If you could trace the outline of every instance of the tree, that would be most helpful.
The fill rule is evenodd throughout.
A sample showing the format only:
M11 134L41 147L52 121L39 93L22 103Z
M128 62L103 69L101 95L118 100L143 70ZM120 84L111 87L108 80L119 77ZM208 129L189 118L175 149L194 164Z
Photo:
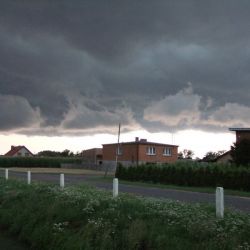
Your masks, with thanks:
M216 152L211 151L207 152L203 158L202 161L208 162L212 162L216 160L218 157L226 152L225 150L221 150Z
M233 144L235 145L231 146L231 155L234 163L235 163L238 165L249 165L250 163L250 140L245 139L235 143Z
M38 152L37 156L38 154L38 156L47 157L74 157L74 153L67 149L63 150L62 152L56 151L47 150Z
M67 157L70 156L70 150L66 149L65 150L61 152L61 156L63 157Z
M37 153L38 156L43 157L59 157L60 156L60 152L48 150L43 150L45 151L41 151Z
M192 150L184 149L184 150L179 152L178 155L178 159L192 159L194 155L194 152Z

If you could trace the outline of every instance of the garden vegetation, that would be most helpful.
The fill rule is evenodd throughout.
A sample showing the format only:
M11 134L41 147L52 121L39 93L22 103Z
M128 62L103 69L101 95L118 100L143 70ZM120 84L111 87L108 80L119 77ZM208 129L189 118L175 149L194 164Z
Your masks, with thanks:
M89 250L91 249L106 250L151 249L209 249L213 250L220 249L250 249L250 215L226 210L224 219L216 219L214 207L209 205L189 204L178 202L138 198L126 194L113 199L110 192L99 191L87 186L71 186L62 190L57 186L38 184L27 185L23 182L0 179L0 222L1 228L16 236L19 240L24 242L33 249L68 249L72 250L79 249Z
M62 163L66 163L79 164L82 162L82 158L71 157L73 158L67 157L0 157L0 166L4 168L17 167L30 168L28 167L36 168L34 167L51 168L60 168Z
M250 191L250 168L246 166L245 167L231 164L226 165L224 164L190 162L192 163L182 162L178 162L180 163L161 165L142 165L131 167L126 167L119 165L116 172L116 177L123 180L156 183L170 185L174 185L196 187L214 187L221 186L227 189L237 190Z

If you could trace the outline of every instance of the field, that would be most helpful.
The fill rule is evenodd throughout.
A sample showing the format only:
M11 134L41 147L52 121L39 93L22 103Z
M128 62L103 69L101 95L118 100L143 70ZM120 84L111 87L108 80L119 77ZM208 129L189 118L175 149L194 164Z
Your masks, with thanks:
M22 182L12 180L6 181L0 177L0 224L12 235L36 249L139 249L240 249L250 249L250 215L226 210L224 219L216 219L213 206L197 204L193 205L177 202L138 198L127 195L122 195L114 199L110 192L101 191L85 186L71 186L62 190L58 187L53 185L44 185L35 183L28 185Z

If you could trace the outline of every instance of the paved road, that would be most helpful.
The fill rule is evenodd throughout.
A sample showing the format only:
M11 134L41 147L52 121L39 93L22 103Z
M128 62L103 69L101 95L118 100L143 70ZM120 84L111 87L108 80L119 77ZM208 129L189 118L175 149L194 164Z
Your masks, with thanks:
M213 194L185 191L147 187L136 186L124 184L119 184L119 191L138 195L148 197L160 198L164 198L186 202L191 202L210 203L215 204L215 195ZM100 180L93 179L91 175L71 174L65 174L65 185L77 184L84 183L94 186L98 188L108 190L112 190L112 182L103 182ZM225 207L243 211L246 212L250 212L250 198L231 196L226 194L225 199ZM40 173L32 173L32 180L50 182L59 184L59 174L55 174L49 173L50 174ZM27 173L9 171L9 178L14 178L27 179ZM4 176L4 172L0 173L0 176Z

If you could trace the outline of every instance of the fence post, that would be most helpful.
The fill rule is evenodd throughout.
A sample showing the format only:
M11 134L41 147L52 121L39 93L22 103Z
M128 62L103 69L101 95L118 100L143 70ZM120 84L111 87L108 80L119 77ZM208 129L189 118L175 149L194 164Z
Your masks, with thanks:
M27 184L30 185L31 183L31 171L28 171L27 174Z
M221 187L217 187L216 190L216 217L219 218L223 218L224 216L224 189Z
M64 186L64 174L60 174L60 186L63 190Z
M10 171L7 169L5 169L5 179L8 180L9 174L8 172Z
M118 196L118 178L114 178L113 181L113 196L114 198Z

